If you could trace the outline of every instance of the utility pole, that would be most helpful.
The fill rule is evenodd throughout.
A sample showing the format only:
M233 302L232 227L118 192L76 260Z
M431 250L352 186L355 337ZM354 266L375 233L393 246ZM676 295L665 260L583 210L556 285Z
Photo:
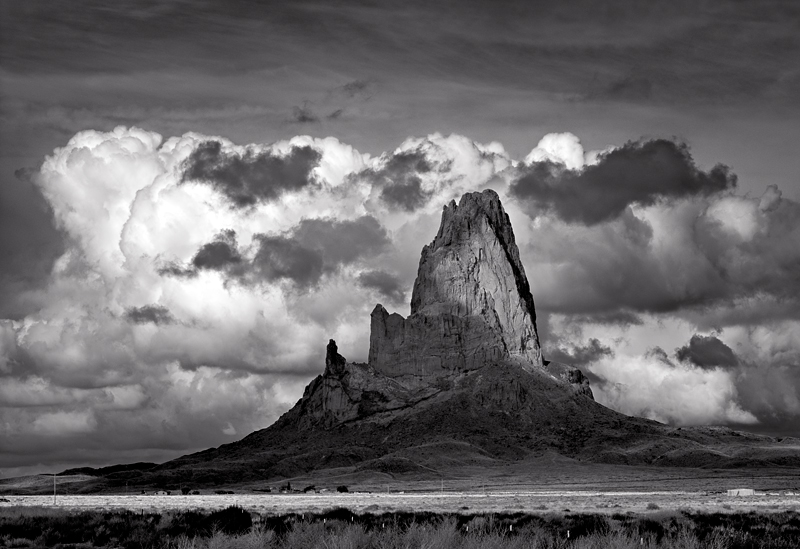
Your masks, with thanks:
M56 474L54 471L53 476L53 505L56 505Z

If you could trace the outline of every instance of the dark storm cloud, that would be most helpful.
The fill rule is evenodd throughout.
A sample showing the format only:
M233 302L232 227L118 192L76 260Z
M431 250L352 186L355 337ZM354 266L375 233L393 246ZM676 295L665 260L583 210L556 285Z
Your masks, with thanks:
M313 219L304 219L292 231L293 237L301 244L306 247L319 250L323 257L328 268L334 268L339 265L353 262L359 258L373 256L382 251L391 243L386 231L374 217L367 215L356 219L339 221L331 218Z
M126 311L125 316L128 320L136 324L141 324L152 323L158 325L173 323L175 320L167 307L156 305L146 305L141 307L132 307Z
M630 76L632 67L648 67L631 75L654 83L654 100L704 101L772 94L783 100L796 83L786 71L800 50L793 22L800 16L796 3L786 0L726 2L717 0L707 2L677 1L641 8L641 4L625 0L609 5L588 1L513 3L460 2L455 16L451 2L372 3L367 11L359 1L337 2L335 11L313 2L271 3L209 1L192 10L179 2L132 2L112 6L85 0L76 0L53 15L46 2L4 3L2 65L16 71L59 70L111 72L145 68L166 70L183 67L229 72L285 66L286 58L306 62L316 57L318 67L347 74L357 58L360 70L414 78L457 74L462 80L495 82L498 88L555 91L582 96L594 76L601 91ZM522 65L533 70L507 70Z
M30 296L30 292L43 288L47 283L55 260L64 252L66 240L65 234L56 228L52 210L33 181L34 169L17 169L13 180L0 181L0 318L19 319L35 310L38 306L35 299Z
M235 232L231 230L227 230L217 235L215 241L203 245L198 251L192 260L192 265L197 269L224 270L232 265L238 264L242 262L242 257L238 249Z
M560 348L556 348L547 352L547 360L577 366L584 366L607 356L614 356L614 352L610 347L603 345L600 341L595 338L591 338L586 346L573 346L571 350Z
M595 324L624 327L643 325L642 319L637 315L628 311L618 310L585 315L572 315L569 319L570 323L585 324Z
M739 294L767 293L778 298L794 300L800 295L800 248L797 243L800 238L800 203L779 197L775 198L776 190L769 187L759 203L759 215L763 220L764 230L755 231L748 241L742 242L712 218L704 217L696 225L696 237L698 246L716 267L724 280L735 287Z
M322 277L324 264L322 255L319 251L308 248L300 244L291 237L258 235L258 249L252 263L252 268L259 278L270 282L284 279L293 281L298 287L307 288L316 285Z
M766 320L798 318L800 314L800 249L796 244L800 236L800 203L779 196L775 189L768 189L761 198L726 195L666 204L641 218L627 208L614 220L591 227L576 225L567 229L561 224L541 225L529 253L559 267L552 272L559 280L549 291L537 299L537 305L543 310L570 315L576 320L624 312L631 313L677 314L695 323L699 329L711 330L734 324L757 325Z
M393 154L382 168L377 170L367 170L361 174L368 177L373 184L381 188L380 196L388 206L410 212L414 211L425 204L432 194L422 189L422 182L419 175L431 172L433 167L422 151L416 150Z
M601 156L598 163L579 170L570 170L550 161L536 162L522 168L522 175L511 185L510 192L536 210L554 211L564 221L593 225L618 217L630 204L651 205L662 199L700 195L705 196L736 187L736 178L725 165L717 165L708 172L697 169L687 145L663 139L641 142L630 142Z
M729 368L736 366L739 362L733 350L715 336L704 336L695 334L690 340L688 345L676 349L676 357L681 361L687 361L703 369L712 369L716 367Z
M323 274L333 272L343 265L354 263L360 259L380 254L390 243L387 232L373 216L363 216L354 220L345 220L341 221L329 218L303 220L293 229L282 235L276 236L258 235L258 250L253 262L254 271L265 280L289 279L301 287L309 287L318 283Z
M238 245L235 232L231 230L220 231L213 241L203 245L195 254L190 265L185 267L175 263L168 263L157 271L163 276L194 277L203 269L223 272L231 279L244 283L260 281L272 282L282 280L292 281L298 288L307 289L318 284L324 274L337 271L340 267L383 252L391 244L387 232L373 216L363 216L353 220L338 220L330 218L305 219L292 229L280 235L258 234L254 236L254 253L252 260L245 257Z
M162 276L171 276L189 278L197 277L197 270L193 268L182 267L182 266L175 262L170 262L162 266L157 269L158 274Z
M206 141L198 146L185 161L182 179L184 182L193 180L205 182L224 194L238 207L245 207L276 199L286 192L300 190L313 183L311 173L312 169L317 165L321 157L320 153L309 146L295 147L285 156L277 156L270 152L257 153L249 151L243 155L223 152L221 143L217 141Z
M384 296L392 302L397 304L404 303L406 299L406 294L403 286L398 277L388 272L380 270L371 270L360 273L357 280L361 286L377 290L380 294Z

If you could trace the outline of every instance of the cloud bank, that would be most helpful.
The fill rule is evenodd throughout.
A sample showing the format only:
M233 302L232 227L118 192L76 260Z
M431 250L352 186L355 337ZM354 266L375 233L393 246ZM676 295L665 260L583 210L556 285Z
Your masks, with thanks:
M372 157L332 138L300 136L269 144L237 145L222 137L191 133L169 138L138 128L119 127L110 132L82 131L52 153L29 178L48 205L59 254L34 293L35 311L0 321L0 467L44 463L97 463L166 458L194 449L217 445L270 424L298 398L306 382L323 370L325 343L333 337L349 360L366 360L370 310L381 301L405 315L422 245L434 237L443 205L467 191L493 188L500 194L512 220L535 299L546 358L580 365L591 376L597 400L619 410L677 424L720 423L774 431L785 430L800 417L800 249L800 204L782 197L779 188L767 185L761 197L737 194L736 178L725 166L697 167L686 144L660 139L585 152L577 136L566 133L546 135L524 159L513 159L499 143L482 144L458 135L409 138L394 150Z

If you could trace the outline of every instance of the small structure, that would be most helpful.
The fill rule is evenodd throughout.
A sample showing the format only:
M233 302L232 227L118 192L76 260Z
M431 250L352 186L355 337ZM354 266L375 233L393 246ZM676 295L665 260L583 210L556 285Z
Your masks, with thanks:
M731 489L727 490L727 496L751 496L755 495L755 489L740 488L738 489Z

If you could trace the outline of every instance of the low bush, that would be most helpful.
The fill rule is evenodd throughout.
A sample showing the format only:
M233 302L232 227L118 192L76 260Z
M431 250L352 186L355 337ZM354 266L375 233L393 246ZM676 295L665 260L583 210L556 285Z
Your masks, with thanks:
M238 506L208 513L186 511L151 514L127 512L74 512L44 508L0 508L0 547L122 548L205 549L228 548L240 549L369 548L397 549L411 547L476 549L481 547L559 549L641 548L658 549L786 549L800 547L800 515L795 512L767 514L745 513L706 514L662 511L645 515L617 514L611 516L591 514L546 515L506 514L454 514L412 513L356 514L342 507L320 514L257 516Z

